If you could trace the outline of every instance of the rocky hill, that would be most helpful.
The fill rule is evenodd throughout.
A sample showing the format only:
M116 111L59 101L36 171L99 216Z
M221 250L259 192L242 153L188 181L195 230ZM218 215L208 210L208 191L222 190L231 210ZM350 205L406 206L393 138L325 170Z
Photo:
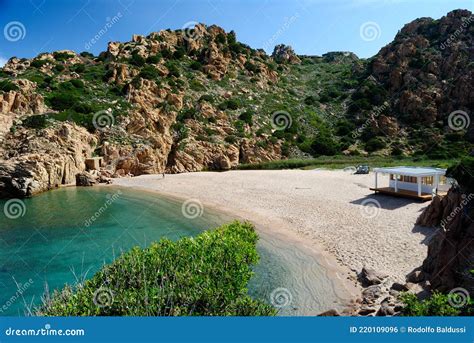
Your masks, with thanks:
M439 226L438 230L429 242L428 255L423 264L419 269L419 281L428 281L432 289L446 292L456 287L462 287L470 293L474 292L474 271L472 264L474 257L474 208L473 204L474 194L474 157L466 157L459 164L449 168L448 173L459 181L458 187L453 187L445 197L435 197L431 204L427 207L417 220L417 224L430 227Z
M450 112L467 113L467 122L473 106L473 18L471 12L457 10L438 20L423 18L406 25L391 43L369 60L360 59L351 52L334 52L319 56L297 56L289 46L278 45L271 56L238 42L234 32L225 32L221 27L198 24L194 29L154 32L146 36L134 35L129 43L110 42L107 50L98 56L70 51L44 53L32 59L11 58L0 71L0 196L28 196L62 184L74 183L75 175L84 171L86 158L103 157L103 165L97 173L107 177L167 172L174 173L208 170L228 170L242 163L255 163L292 157L344 154L424 155L444 157L463 154L472 143L471 126L450 128Z

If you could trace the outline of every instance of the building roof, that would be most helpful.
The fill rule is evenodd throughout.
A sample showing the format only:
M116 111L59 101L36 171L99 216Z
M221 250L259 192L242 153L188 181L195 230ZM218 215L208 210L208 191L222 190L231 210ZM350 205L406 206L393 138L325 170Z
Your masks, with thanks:
M437 168L423 167L417 167L397 166L399 167L376 168L374 168L374 172L394 174L400 175L413 176L426 176L445 175L446 169Z

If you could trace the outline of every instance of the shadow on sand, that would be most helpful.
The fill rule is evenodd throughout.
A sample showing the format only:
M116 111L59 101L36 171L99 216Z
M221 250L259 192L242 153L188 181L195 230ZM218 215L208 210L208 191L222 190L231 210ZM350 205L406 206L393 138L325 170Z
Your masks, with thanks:
M425 236L421 243L428 246L430 242L433 238L441 229L442 228L430 227L426 227L418 225L415 225L412 230L413 233L420 233Z
M350 202L353 204L364 206L370 203L376 203L380 204L380 208L388 210L395 210L408 205L414 202L419 202L415 200L396 197L380 194L371 194L361 198Z

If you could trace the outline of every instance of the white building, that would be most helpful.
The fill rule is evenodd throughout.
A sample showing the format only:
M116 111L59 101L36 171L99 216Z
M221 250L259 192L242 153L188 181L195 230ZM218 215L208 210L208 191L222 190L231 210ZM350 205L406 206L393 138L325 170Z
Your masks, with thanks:
M375 178L375 187L370 189L377 192L394 195L414 198L422 200L430 200L433 195L437 194L441 186L442 190L447 190L444 184L446 170L438 168L418 167L409 167L399 166L401 167L374 168ZM378 174L389 174L389 187L379 187Z

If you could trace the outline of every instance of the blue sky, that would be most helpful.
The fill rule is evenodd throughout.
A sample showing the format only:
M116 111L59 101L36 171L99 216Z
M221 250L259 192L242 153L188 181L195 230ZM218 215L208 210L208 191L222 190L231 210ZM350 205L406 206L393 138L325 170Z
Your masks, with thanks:
M260 0L102 0L0 0L0 66L10 56L32 57L41 52L69 49L80 52L87 50L95 54L106 49L107 41L128 41L133 33L145 34L167 28L179 29L189 22L200 22L220 25L228 31L234 29L239 40L255 48L264 48L270 53L275 44L284 43L292 46L298 54L320 55L329 51L351 51L362 57L371 57L393 39L398 30L405 24L418 17L428 17L439 18L454 9L462 8L474 11L474 1L469 0ZM92 45L91 40L108 24L107 32Z

